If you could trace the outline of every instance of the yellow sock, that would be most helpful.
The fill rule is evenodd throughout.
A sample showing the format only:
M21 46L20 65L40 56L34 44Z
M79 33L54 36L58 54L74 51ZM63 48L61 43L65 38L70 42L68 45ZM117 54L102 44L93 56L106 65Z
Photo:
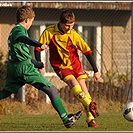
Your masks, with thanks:
M90 113L92 112L86 111L86 117L87 115L86 121L89 122L93 119L94 119L93 115Z
M86 112L86 117L87 115L86 121L89 122L93 119L94 119L94 118L90 111L85 110ZM85 97L88 97L89 100L91 103L92 99L89 93L85 95L87 96Z
M91 97L89 93L85 95L85 94L82 90L80 86L81 85L77 85L73 87L72 90L73 93L78 100L78 101L82 103L84 107L88 107L91 101L92 101ZM88 122L92 120L93 118L94 120L94 118L90 111L86 110L85 109L86 113L86 117L87 115L86 121Z
M89 122L93 119L94 119L94 118L90 111L85 110L86 112L86 117L87 115L86 121ZM88 97L89 100L91 103L92 99L89 93L85 95L87 96L85 97Z
M92 100L92 99L89 93L87 94L86 95L86 96L89 100L90 104Z
M87 106L91 103L90 102L89 98L85 95L80 86L81 85L77 85L73 87L72 90L72 91L74 95L78 100L79 101L86 107Z
M85 95L90 99L92 99L89 93L87 94Z

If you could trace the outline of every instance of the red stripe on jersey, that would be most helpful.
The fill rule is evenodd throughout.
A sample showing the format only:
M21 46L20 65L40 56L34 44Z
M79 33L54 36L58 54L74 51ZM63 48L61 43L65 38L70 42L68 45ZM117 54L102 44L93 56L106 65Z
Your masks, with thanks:
M58 52L57 47L58 45L55 39L55 35L57 34L54 34L49 44L50 50L50 62L52 66L55 66L60 67L60 66L62 63L63 62Z
M72 68L73 66L73 62L74 64L76 60L79 60L79 55L78 57L77 49L73 47L75 46L73 45L71 40L69 36L68 38L67 45L66 49L69 50L69 59L71 63Z

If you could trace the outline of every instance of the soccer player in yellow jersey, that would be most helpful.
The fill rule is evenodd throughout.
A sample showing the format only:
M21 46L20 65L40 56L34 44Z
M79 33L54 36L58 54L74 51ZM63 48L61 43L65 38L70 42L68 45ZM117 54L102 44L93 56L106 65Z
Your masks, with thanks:
M87 115L86 121L88 125L88 127L92 127L96 128L99 126L95 121L94 119L99 115L95 101L93 100L92 99L88 91L87 87L85 83L85 79L88 78L88 77L83 69L78 55L77 50L80 50L86 57L90 63L94 71L94 80L98 80L101 74L98 70L92 55L92 51L88 45L73 28L75 20L75 16L73 12L70 10L63 10L60 16L60 19L58 23L54 25L52 25L46 28L40 37L39 40L40 43L44 44L49 46L50 58L50 62L53 68L56 73L60 78L62 80L67 83L70 88L71 88L74 95L83 105L85 107L86 113L86 117ZM40 60L40 55L41 49L37 47L35 49L35 56L37 60Z

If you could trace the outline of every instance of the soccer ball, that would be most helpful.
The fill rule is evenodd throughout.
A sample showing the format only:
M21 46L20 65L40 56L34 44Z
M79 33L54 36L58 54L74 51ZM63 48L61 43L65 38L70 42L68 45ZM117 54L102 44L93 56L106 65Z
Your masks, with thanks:
M125 119L131 122L133 122L133 102L129 102L131 103L128 103L124 106L123 111L123 115Z

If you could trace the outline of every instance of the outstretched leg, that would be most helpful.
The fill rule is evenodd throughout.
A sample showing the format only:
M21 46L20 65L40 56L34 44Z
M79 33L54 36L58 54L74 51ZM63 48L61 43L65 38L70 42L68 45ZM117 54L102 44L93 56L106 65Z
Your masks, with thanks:
M53 106L58 113L64 124L66 128L70 128L76 121L77 120L79 119L82 113L81 111L80 111L75 114L68 114L68 113L65 108L58 94L58 93L57 89L53 86L49 87L47 86L45 86L39 89L46 93L49 97Z

